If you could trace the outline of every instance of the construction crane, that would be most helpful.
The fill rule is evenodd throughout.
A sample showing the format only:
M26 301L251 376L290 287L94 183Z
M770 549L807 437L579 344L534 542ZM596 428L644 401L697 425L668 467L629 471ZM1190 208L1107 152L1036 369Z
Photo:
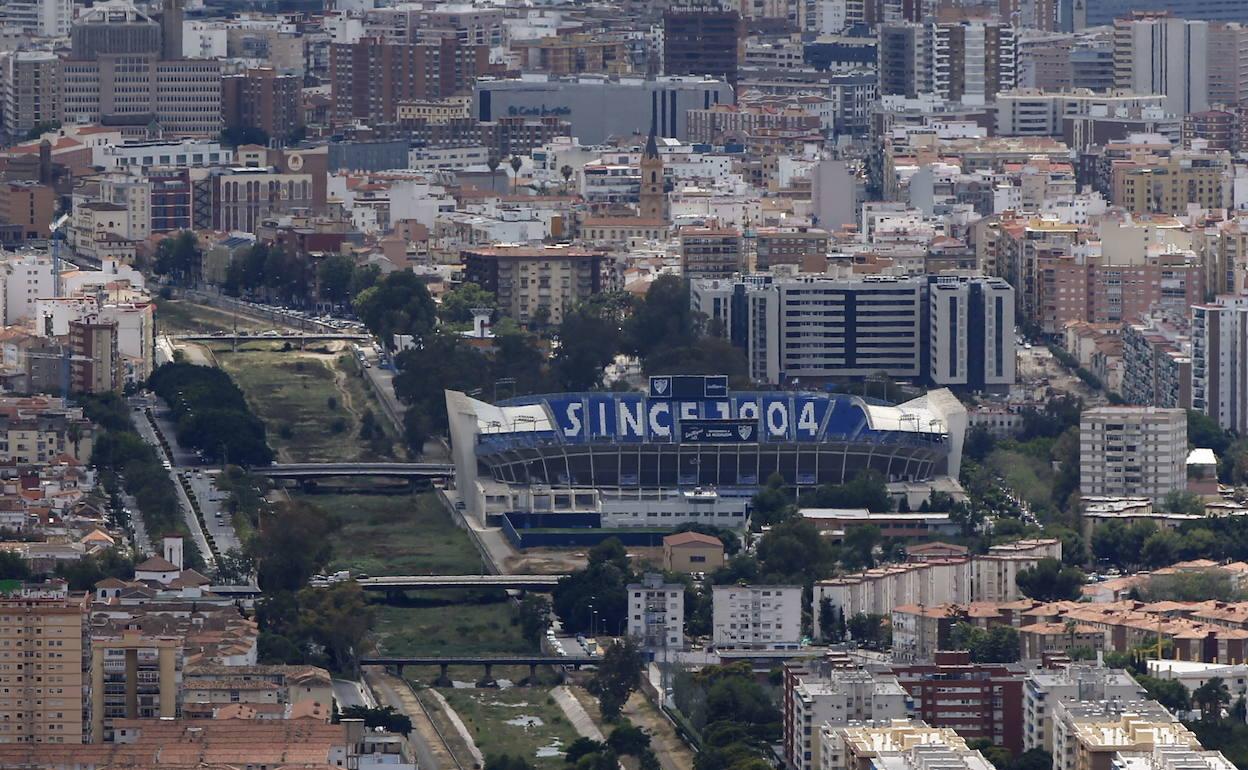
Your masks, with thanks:
M51 252L54 283L54 297L62 297L61 286L61 249L65 236L62 228L69 218L69 214L63 214L51 223L49 228L51 232L52 246Z

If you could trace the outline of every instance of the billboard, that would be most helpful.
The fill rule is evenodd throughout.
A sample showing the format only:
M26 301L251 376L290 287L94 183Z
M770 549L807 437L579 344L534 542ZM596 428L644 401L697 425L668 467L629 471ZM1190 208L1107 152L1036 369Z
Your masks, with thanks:
M547 399L553 424L563 441L570 443L609 441L623 443L695 441L709 442L707 428L748 425L754 429L734 438L719 430L712 432L733 443L748 441L818 441L830 435L849 436L861 431L866 426L866 415L856 403L820 395L776 392L735 395L727 398L656 398L635 394L571 394Z

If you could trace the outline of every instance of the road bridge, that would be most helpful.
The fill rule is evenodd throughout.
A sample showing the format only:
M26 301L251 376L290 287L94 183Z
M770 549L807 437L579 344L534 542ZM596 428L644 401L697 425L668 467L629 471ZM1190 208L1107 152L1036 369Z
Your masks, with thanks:
M520 590L552 590L565 575L525 575L507 574L505 575L441 575L387 576L356 578L359 585L366 590L405 590L471 588L500 588Z
M293 333L265 334L232 334L228 333L208 334L192 334L170 335L172 339L179 341L201 342L228 341L248 342L283 341L305 342L338 340L359 341L366 341L371 339L367 334L341 333Z
M537 667L543 665L559 668L568 667L578 670L583 666L598 666L602 658L581 656L557 656L537 655L515 657L497 656L396 657L383 657L363 658L358 662L361 667L378 666L395 667L401 679L404 666L437 666L440 670L439 677L433 681L435 686L446 687L452 686L448 671L449 666L482 666L485 675L476 684L482 687L498 686L492 675L493 666L529 667L529 681L535 680Z

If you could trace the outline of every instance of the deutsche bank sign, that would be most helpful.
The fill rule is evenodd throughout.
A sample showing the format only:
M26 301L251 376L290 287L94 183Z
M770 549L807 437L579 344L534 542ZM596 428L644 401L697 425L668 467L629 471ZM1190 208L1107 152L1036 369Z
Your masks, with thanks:
M723 398L656 398L633 394L580 395L547 399L556 429L565 442L610 441L625 443L652 442L687 442L734 443L764 441L815 441L828 434L847 435L860 431L865 425L865 416L860 408L850 401L821 396L778 393L774 395L755 394Z

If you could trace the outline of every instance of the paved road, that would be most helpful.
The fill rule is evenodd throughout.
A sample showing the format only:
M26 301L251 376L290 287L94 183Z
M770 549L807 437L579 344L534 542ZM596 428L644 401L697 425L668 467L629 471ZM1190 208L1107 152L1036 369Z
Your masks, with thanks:
M359 683L354 681L341 679L332 679L333 692L340 709L355 706L376 707L376 701L370 691Z
M215 480L219 473L218 469L200 468L181 469L190 486L203 512L205 522L222 555L232 549L241 549L241 544L234 527L228 508L228 494L215 488Z
M414 728L407 738L413 754L417 759L420 770L455 770L456 763L421 705L405 682L387 674L377 671L364 671L364 680L374 694L379 704L391 706L411 719Z
M210 570L215 569L215 559L209 547L208 542L191 505L190 501L178 479L177 470L173 469L168 472L178 494L180 507L185 523L203 558L206 567ZM156 449L158 456L163 460L170 460L144 412L131 410L132 421L142 438ZM166 436L173 447L173 436L167 432Z

